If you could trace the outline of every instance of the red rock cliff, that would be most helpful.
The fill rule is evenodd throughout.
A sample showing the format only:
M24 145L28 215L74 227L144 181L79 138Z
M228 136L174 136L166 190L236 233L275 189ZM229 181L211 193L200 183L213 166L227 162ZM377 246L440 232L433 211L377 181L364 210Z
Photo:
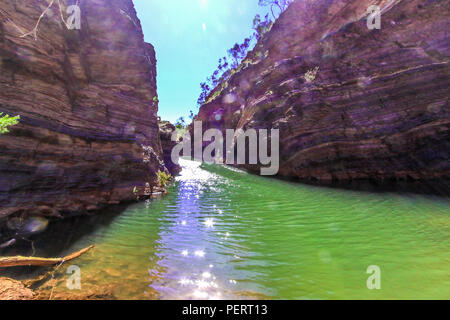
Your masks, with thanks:
M203 121L203 131L212 128L228 129L271 128L280 129L281 175L320 183L345 182L370 179L377 182L396 181L430 181L436 179L448 181L450 170L449 153L450 147L449 130L450 124L449 93L450 75L449 62L450 44L448 35L450 10L449 1L427 0L380 1L368 0L297 0L285 11L235 74L210 97L210 101L201 108L197 119ZM370 5L379 5L382 9L382 30L368 30L366 11ZM309 70L318 71L314 80L305 76ZM444 192L449 193L448 184L444 184Z
M156 86L156 61L153 46L144 42L140 23L131 0L110 0L79 1L81 12L81 30L69 30L62 24L57 2L40 22L36 41L32 35L21 39L20 34L33 28L48 2L39 0L2 0L0 11L0 112L21 116L20 124L11 128L9 134L0 135L0 218L11 215L62 215L98 209L105 205L133 199L134 186L144 186L147 181L153 183L157 169L164 169L157 117ZM150 161L144 164L142 146L152 147ZM67 0L61 2L70 6Z

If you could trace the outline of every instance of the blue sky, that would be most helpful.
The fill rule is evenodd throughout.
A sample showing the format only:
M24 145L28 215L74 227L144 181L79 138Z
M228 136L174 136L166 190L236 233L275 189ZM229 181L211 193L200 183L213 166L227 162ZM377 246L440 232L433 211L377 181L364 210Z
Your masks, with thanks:
M227 50L237 42L241 43L247 37L252 34L252 24L254 16L258 13L262 15L266 15L267 9L258 7L258 0L133 0L142 25L146 42L153 44L155 48L158 62L158 74L159 114L162 119L174 122L181 116L187 117L190 110L197 111L196 101L200 93L200 85L217 67L218 59L226 55Z

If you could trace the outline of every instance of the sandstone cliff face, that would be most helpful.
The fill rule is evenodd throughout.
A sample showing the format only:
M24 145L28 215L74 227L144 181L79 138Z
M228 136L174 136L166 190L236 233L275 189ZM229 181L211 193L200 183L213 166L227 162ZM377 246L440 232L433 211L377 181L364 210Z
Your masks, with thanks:
M39 0L3 0L0 9L0 112L21 116L20 124L11 128L10 134L0 135L0 217L29 215L57 216L96 210L105 205L134 199L133 190L135 186L144 186L146 182L154 183L156 170L164 168L158 127L156 95L156 64L155 53L151 45L144 42L141 27L131 0L104 0L80 1L81 13L81 30L69 30L61 23L57 3L52 7L52 11L41 21L36 41L32 36L21 38L21 31L31 30L48 2ZM144 163L142 146L150 147L150 159Z
M214 99L201 108L197 119L203 122L203 131L210 128L231 129L280 129L280 144L281 162L280 175L324 183L353 181L370 179L379 182L387 181L448 179L450 171L449 155L450 145L449 133L450 115L448 90L450 82L449 56L450 46L448 35L450 10L448 1L418 0L401 1L347 0L297 0L282 15L248 58L243 68L229 79L222 91L216 90ZM368 30L366 8L375 4L382 7L382 30ZM305 76L309 70L318 70L314 80ZM444 191L449 192L448 184Z
M176 146L177 142L172 141L172 135L176 130L175 126L170 123L171 122L166 121L162 121L159 123L161 143L162 147L164 162L166 167L173 176L181 172L181 167L178 165L172 162L172 149Z

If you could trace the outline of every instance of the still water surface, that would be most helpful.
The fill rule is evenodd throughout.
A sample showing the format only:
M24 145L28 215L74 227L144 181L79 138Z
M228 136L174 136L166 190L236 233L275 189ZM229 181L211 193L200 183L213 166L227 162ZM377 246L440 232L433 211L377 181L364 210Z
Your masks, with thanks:
M450 204L447 200L426 196L360 192L315 187L252 175L239 170L216 166L206 166L183 160L183 171L167 196L147 204L141 203L129 206L121 214L106 218L97 216L98 224L83 218L53 242L66 243L64 252L68 253L96 243L96 248L75 262L82 270L82 291L101 287L122 299L328 299L450 299ZM374 264L381 268L381 290L368 290L366 269ZM55 290L67 290L62 281Z

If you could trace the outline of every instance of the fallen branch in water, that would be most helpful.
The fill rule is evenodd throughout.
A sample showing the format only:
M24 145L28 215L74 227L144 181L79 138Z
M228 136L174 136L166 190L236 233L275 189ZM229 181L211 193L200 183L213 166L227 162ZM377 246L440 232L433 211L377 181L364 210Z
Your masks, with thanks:
M29 266L48 267L64 263L77 258L88 251L94 247L93 245L86 248L65 257L61 258L49 258L27 257L20 256L10 257L0 257L0 268L5 267Z

